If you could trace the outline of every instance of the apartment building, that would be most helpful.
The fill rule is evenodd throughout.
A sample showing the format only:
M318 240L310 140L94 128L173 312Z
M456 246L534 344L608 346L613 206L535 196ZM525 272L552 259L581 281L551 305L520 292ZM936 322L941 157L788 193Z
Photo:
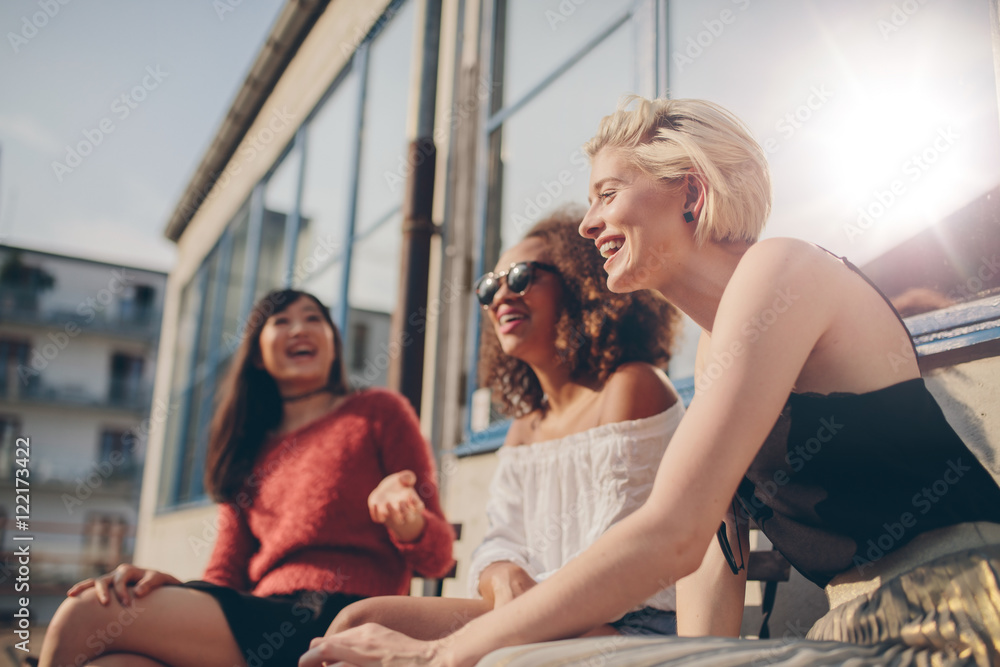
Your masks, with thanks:
M16 521L27 517L27 533L32 536L32 589L41 621L51 615L68 585L131 558L133 552L144 449L151 423L166 416L166 407L151 410L152 388L166 279L165 273L0 245L0 507L3 562L0 585L4 608L13 609L14 580L7 561L16 544L12 537L25 526ZM30 505L25 507L15 489L15 470L27 464Z

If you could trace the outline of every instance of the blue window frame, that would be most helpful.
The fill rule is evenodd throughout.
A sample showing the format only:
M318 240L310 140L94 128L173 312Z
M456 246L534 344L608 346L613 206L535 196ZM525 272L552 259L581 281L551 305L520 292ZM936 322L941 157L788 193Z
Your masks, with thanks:
M991 52L1000 45L988 27L996 20L988 0L918 6L901 19L892 0L851 0L833 5L791 5L775 0L655 0L578 4L548 0L482 0L482 62L488 63L493 94L482 113L477 194L480 252L475 275L486 271L506 247L557 202L550 186L561 168L573 172L562 198L585 202L586 161L558 146L554 137L572 131L579 146L595 132L600 117L588 117L591 102L628 80L632 92L647 96L701 97L719 102L748 122L769 155L775 182L775 206L765 235L797 236L820 243L860 265L899 305L918 313L907 319L924 366L996 353L1000 344L1000 270L994 270L1000 243L995 221L1000 218L1000 115L997 108L997 73ZM697 327L685 318L685 343L674 353L670 375L681 393L690 401ZM504 421L474 433L467 413L466 440L456 451L459 455L490 451L500 445L507 429ZM467 356L471 376L477 372L478 334L469 337ZM549 97L548 123L532 119L532 107L544 108ZM470 316L469 331L480 332L480 310ZM602 103L601 117L616 108L614 99ZM479 382L469 382L467 407ZM580 119L589 124L583 131L572 126ZM630 56L636 63L630 71L624 63ZM600 68L616 62L608 75ZM585 72L574 82L574 70Z
M369 355L388 340L388 327L396 286L393 281L388 297L372 302L372 272L385 273L385 235L398 236L391 223L401 221L402 192L381 181L384 169L406 154L405 123L408 87L397 79L409 72L397 64L409 57L413 28L413 2L399 0L390 4L273 166L254 189L182 292L169 415L167 422L159 509L166 511L207 502L203 481L210 422L216 396L255 300L271 289L290 286L318 293L331 304L334 320L347 339L350 322L372 323L363 342ZM380 245L383 263L375 268L365 255L366 245ZM376 384L385 382L385 373L351 376L357 383ZM374 212L360 203L361 195L383 206ZM366 124L381 128L379 134L363 132ZM346 156L345 160L332 165L331 159ZM375 285L378 295L387 292Z

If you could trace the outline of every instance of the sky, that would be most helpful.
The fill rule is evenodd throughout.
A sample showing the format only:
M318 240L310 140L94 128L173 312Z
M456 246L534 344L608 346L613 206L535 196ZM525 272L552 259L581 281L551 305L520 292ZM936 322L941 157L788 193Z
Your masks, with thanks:
M1000 138L989 31L982 29L988 6L984 0L915 3L917 10L894 18L894 0L787 3L748 0L689 0L672 4L671 91L675 97L705 97L727 106L750 124L767 147L775 185L774 209L766 234L804 236L861 264L969 202L1000 182ZM218 128L282 5L282 0L6 0L0 4L0 242L164 270L173 264L175 246L163 237L164 225ZM527 218L553 163L569 168L576 180L562 196L585 200L586 162L578 150L599 119L632 81L613 68L633 53L625 25L589 58L587 67L575 68L509 122L505 131L505 158L510 164L518 163L518 148L530 150L505 187L504 207L510 218ZM554 33L541 17L517 22L541 35L520 35L522 43L543 43L547 34L564 41L583 38L631 0L583 4L573 16L579 29ZM538 49L512 52L507 85L516 93L516 72L534 83L540 69ZM948 148L931 169L911 170L911 158L939 145ZM574 113L561 124L576 126L552 133L551 118L565 108L564 88L575 96ZM616 82L579 96L598 64L611 69L598 80ZM882 214L878 206L897 183L904 193ZM760 44L781 39L781 52L791 56L778 60ZM716 38L703 29L721 16L729 17ZM871 228L858 230L867 210L879 215ZM550 36L550 51L569 46ZM514 3L512 6L541 11L533 2ZM588 11L601 20L585 21Z
M0 216L0 243L165 271L171 268L177 250L163 235L168 218L216 132L283 5L283 0L98 0L6 0L0 4Z
M763 237L788 236L809 240L862 265L1000 186L1000 127L997 123L997 90L987 0L922 1L878 0L675 0L670 3L668 51L670 96L677 98L701 98L720 104L745 121L765 150L772 175L773 207ZM503 149L504 180L504 241L515 243L552 198L585 201L589 167L580 147L623 94L640 90L643 66L633 55L642 35L626 23L504 124ZM604 0L582 4L562 23L551 23L545 16L558 3L523 0L510 3L508 39L534 46L530 49L507 49L504 90L507 103L531 89L545 73L583 44L589 35L632 4L629 0ZM568 178L556 182L561 169Z

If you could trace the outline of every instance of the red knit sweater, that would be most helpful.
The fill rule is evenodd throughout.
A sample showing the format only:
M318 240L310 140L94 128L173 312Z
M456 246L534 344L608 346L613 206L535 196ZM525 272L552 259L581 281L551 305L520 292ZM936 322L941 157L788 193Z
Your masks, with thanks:
M368 596L408 593L411 571L427 577L441 577L451 569L454 533L442 514L430 451L420 433L416 414L403 396L382 389L355 392L333 411L295 431L267 441L237 503L220 505L218 538L202 579L264 597L310 589ZM386 475L407 469L417 473L416 489L425 504L426 527L414 543L397 542L386 527L370 520L367 497Z

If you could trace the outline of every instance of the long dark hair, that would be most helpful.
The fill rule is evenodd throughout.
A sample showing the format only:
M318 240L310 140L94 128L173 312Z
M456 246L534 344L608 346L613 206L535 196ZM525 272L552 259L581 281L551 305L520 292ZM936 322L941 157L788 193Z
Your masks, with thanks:
M220 391L210 433L204 484L216 502L232 502L243 487L268 432L279 426L283 412L282 400L276 383L267 371L254 362L260 358L260 334L267 320L286 309L300 298L308 298L314 302L333 331L334 359L330 369L327 386L334 395L346 395L350 391L342 359L343 353L341 336L326 307L312 294L292 289L271 291L257 302L248 317L242 340L233 357L228 373Z

